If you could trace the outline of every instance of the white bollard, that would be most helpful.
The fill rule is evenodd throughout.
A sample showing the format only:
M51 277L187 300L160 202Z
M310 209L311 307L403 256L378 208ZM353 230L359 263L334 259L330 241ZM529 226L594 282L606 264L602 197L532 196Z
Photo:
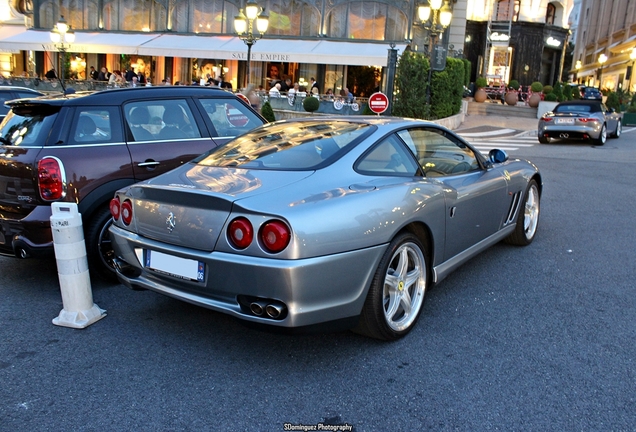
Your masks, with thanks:
M81 216L75 203L57 203L52 203L52 214L50 221L63 304L63 308L58 317L51 321L56 325L77 328L84 328L106 316L106 311L99 308L93 301Z

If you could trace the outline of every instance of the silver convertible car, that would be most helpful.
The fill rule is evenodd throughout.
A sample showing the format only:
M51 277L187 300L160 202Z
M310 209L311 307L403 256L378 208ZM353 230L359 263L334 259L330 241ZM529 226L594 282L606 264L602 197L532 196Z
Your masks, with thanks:
M539 121L538 128L538 138L540 143L549 143L551 139L568 140L581 140L590 141L594 144L601 146L605 144L608 135L615 138L620 137L622 130L621 115L610 109L601 101L595 100L575 100L560 103L550 112L543 114Z
M477 253L502 240L515 245L530 245L537 231L542 180L536 165L509 157L501 150L491 150L488 159L448 129L429 122L398 118L361 116L317 118L277 122L260 127L206 153L186 165L152 179L118 191L110 204L114 222L110 229L120 281L134 289L148 289L246 320L291 329L337 324L378 339L395 340L410 331L421 312L426 290Z

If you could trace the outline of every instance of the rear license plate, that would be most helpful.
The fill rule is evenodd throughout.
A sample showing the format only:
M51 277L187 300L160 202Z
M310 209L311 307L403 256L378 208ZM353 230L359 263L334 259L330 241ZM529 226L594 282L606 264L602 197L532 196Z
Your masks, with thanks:
M574 124L574 119L572 118L557 118L556 121L557 124Z
M158 272L182 279L203 282L205 277L205 264L199 261L181 258L155 251L146 250L145 267Z

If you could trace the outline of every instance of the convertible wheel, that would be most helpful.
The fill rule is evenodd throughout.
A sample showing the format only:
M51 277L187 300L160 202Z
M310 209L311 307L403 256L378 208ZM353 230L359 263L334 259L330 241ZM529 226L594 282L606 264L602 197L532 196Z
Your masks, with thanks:
M593 140L594 145L603 146L605 143L607 139L607 128L605 124L604 123L601 130L598 138Z
M622 132L622 124L620 120L618 120L615 132L612 135L613 138L619 138Z
M516 227L513 233L505 239L505 243L522 246L529 245L534 239L538 225L540 209L540 197L537 184L534 180L531 180L525 194L525 200L523 206L519 211Z
M85 238L89 267L93 274L107 280L116 281L117 279L113 261L115 256L112 246L108 229L112 223L111 215L108 207L101 207L93 216L87 225L85 233Z
M417 237L409 233L405 233L398 236L391 242L378 267L364 305L358 325L353 331L371 337L383 340L395 340L407 334L414 325L421 311L426 289L428 269L423 246Z

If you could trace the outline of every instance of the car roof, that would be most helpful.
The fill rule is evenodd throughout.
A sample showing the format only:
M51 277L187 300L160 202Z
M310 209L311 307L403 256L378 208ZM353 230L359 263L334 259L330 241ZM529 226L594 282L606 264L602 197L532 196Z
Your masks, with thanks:
M155 98L167 98L197 96L220 97L237 98L234 94L223 89L203 86L154 86L152 87L140 87L134 88L112 89L94 92L89 91L85 91L66 94L58 93L42 97L21 99L7 103L9 106L29 104L34 104L53 105L57 106L64 105L84 105L88 104L98 106L117 105L129 100L143 99L148 97Z
M597 105L601 103L600 101L596 100L570 100L568 101L564 101L559 103L559 105Z
M36 93L42 93L37 90L32 89L27 87L15 86L6 86L2 85L1 87L0 85L0 91L8 90L9 91L26 91Z

